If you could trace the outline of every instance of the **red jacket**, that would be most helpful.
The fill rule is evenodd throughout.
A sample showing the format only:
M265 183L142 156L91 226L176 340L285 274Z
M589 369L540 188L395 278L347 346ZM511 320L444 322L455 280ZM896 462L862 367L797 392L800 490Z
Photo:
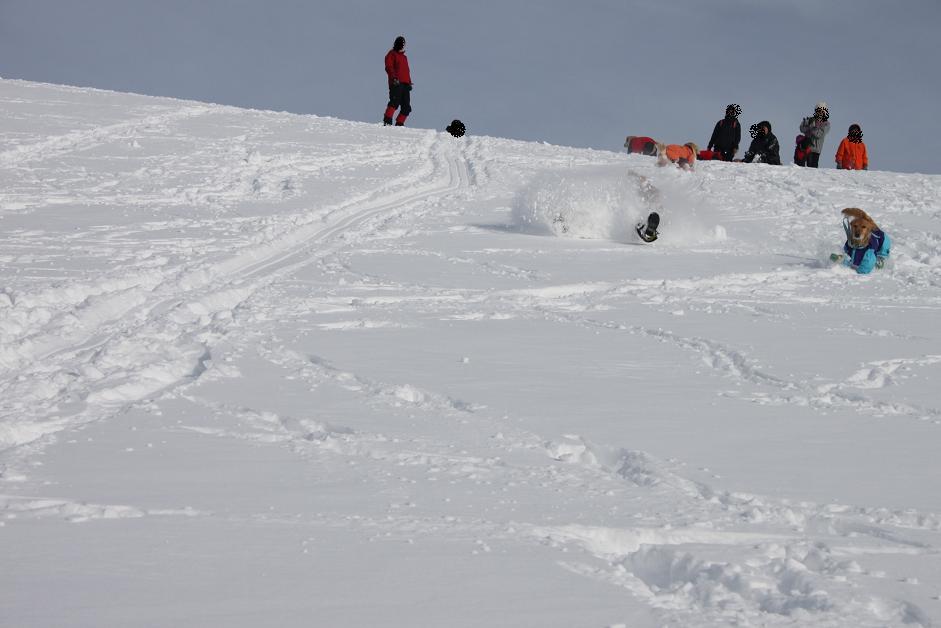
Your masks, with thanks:
M385 70L388 76L389 86L391 87L396 80L401 83L411 85L411 81L408 60L404 52L397 51L391 48L385 57Z
M628 149L628 153L639 153L647 155L656 155L655 141L652 138L644 136L628 136L625 143L625 147Z

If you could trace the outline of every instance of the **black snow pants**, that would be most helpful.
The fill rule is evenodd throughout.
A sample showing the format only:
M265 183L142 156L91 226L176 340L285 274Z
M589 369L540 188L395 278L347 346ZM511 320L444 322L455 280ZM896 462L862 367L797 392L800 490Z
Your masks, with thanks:
M410 103L410 99L411 85L399 83L389 87L389 96L388 109L394 112L396 109L400 109L399 115L404 118L410 114L412 110Z

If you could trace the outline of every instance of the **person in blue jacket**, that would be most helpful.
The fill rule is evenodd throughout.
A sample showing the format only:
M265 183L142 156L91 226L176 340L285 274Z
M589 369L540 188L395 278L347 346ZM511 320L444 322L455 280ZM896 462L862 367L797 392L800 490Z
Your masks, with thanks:
M848 208L842 211L845 216L843 225L848 238L843 247L843 255L834 254L831 258L835 261L841 261L843 265L854 269L858 274L868 274L875 268L882 268L890 254L891 246L891 239L866 213L861 210L853 208Z

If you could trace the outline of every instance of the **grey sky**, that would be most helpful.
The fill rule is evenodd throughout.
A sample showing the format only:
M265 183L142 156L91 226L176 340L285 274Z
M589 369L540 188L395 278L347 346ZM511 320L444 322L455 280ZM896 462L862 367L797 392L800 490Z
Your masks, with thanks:
M782 145L782 158L789 164L799 120L822 98L830 103L832 127L820 163L832 168L835 149L852 121L862 125L873 169L940 173L938 119L941 0L517 0L458 2L443 0L264 0L0 0L0 76L194 99L250 107L319 114L371 122L380 120L387 96L381 59L397 34L405 34L415 87L410 125L442 129L453 117L462 118L471 133L619 150L626 134L646 134L669 142L706 141L729 101L743 105L744 152L749 124L768 118Z

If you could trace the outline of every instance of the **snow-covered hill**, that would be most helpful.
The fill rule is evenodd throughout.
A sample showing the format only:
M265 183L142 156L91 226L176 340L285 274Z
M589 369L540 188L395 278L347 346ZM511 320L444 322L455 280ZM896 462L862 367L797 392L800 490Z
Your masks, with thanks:
M704 162L692 173L657 168L645 157L373 125L15 81L0 81L0 555L0 624L12 626L504 626L931 625L941 620L941 457L937 453L941 424L941 177ZM891 265L866 277L823 261L841 246L840 208L866 209L894 239ZM644 186L657 188L664 213L660 241L641 245L631 227L649 208Z

